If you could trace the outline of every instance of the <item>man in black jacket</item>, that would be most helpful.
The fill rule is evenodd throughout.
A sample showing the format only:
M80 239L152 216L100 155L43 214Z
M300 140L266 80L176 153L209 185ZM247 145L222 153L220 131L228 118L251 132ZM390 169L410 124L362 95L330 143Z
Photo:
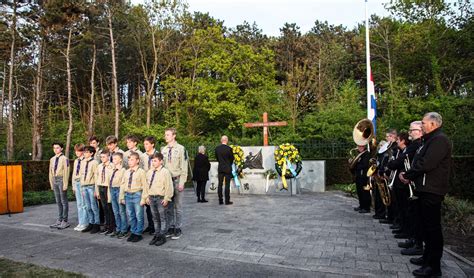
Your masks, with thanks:
M228 146L228 137L225 135L221 137L221 144L215 150L215 155L218 162L218 191L219 203L220 205L224 204L223 200L222 189L223 183L225 183L225 204L230 205L234 203L230 201L230 181L232 177L232 165L234 158L232 148Z
M418 150L412 162L411 169L404 173L401 173L400 178L402 182L406 183L410 180L415 182L418 194L422 225L423 237L425 244L425 249L422 257L418 258L412 258L410 262L423 267L413 271L414 276L440 276L441 272L440 263L443 250L443 238L441 224L441 205L445 195L448 191L449 178L451 161L452 146L450 141L445 134L441 131L442 121L441 115L435 112L431 112L424 115L422 122L423 133L424 132L422 145Z

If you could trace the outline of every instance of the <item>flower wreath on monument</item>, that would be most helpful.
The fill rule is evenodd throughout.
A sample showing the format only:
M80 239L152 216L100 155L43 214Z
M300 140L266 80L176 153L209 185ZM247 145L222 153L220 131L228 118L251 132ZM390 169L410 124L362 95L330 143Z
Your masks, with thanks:
M230 148L231 146L234 157L234 161L232 165L232 174L236 188L240 188L240 182L239 177L243 177L243 173L242 172L244 164L244 154L243 150L240 146L236 145L230 145Z
M283 189L288 189L286 178L296 178L302 170L302 159L300 154L297 148L291 144L287 143L278 146L274 153L275 161L275 168L278 174L282 177L283 185Z

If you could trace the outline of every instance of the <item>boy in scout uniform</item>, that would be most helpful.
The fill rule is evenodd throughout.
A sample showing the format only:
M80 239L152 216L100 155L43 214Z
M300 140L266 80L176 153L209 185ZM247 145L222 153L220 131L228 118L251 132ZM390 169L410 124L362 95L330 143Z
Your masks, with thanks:
M122 185L125 172L123 165L123 153L115 153L112 158L113 165L113 169L111 177L110 176L109 186L111 198L113 214L114 214L116 230L111 236L115 236L120 239L127 235L128 224L125 205L121 204L119 198L121 185Z
M86 207L83 196L82 195L80 181L80 172L81 164L84 158L83 156L84 148L84 144L76 144L74 147L75 153L77 157L74 161L72 172L72 187L75 194L76 200L78 219L78 226L73 229L76 231L80 231L84 230L87 226L89 222L88 221Z
M144 146L145 152L143 156L143 163L142 161L143 169L147 172L149 171L148 170L152 168L152 159L153 155L157 152L155 148L156 140L153 136L147 136L144 140L143 144ZM148 233L147 232L151 235L155 234L155 231L152 212L150 206L147 204L145 204L145 208L147 219L148 225L146 229L145 228L144 233Z
M117 137L111 135L106 138L106 143L108 151L109 149L110 160L112 163L112 158L115 153L120 153L124 154L124 151L120 149L118 145L118 141ZM125 167L125 164L124 165Z
M92 146L96 151L94 157L95 160L100 164L101 162L100 157L100 153L101 155L102 151L99 146L100 145L100 141L97 136L91 136L88 141L90 146Z
M173 182L174 192L173 201L169 203L166 211L167 223L172 224L166 234L166 237L171 237L171 239L178 239L182 233L181 229L182 225L182 205L184 186L187 179L188 171L188 158L187 153L184 147L176 142L176 129L172 128L167 128L165 131L165 142L168 144L160 150L163 156L164 165L171 173Z
M147 203L151 208L153 216L155 235L148 245L153 245L160 246L166 242L165 232L169 229L169 225L165 220L165 209L171 200L174 191L171 174L168 169L164 168L162 164L163 160L163 155L160 153L155 153L152 158L152 168L147 173L147 184L144 188L142 196L142 204Z
M96 180L95 195L99 200L101 204L104 211L105 222L103 231L101 230L100 234L111 235L114 231L114 219L109 191L110 178L113 172L113 168L110 162L109 157L109 150L105 150L100 154L101 164L97 168L96 176Z
M131 234L127 241L132 242L137 242L143 239L142 234L144 223L143 212L144 214L143 206L141 203L142 191L145 186L147 186L146 179L146 172L141 168L139 168L140 158L138 154L134 152L132 152L129 157L128 162L129 168L125 173L122 185L120 189L120 202L126 206L127 215L131 229Z
M139 142L139 140L137 136L133 135L127 135L125 139L128 150L125 152L124 157L124 164L125 168L128 168L128 158L132 152L134 152L138 154L140 159L139 167L143 169L144 169L144 163L147 159L137 146Z
M68 209L67 190L69 179L69 159L63 155L63 144L58 142L52 143L53 150L55 154L50 160L49 173L49 179L51 188L54 192L56 202L58 206L58 217L56 222L49 227L53 228L64 229L70 226L68 222Z
M97 201L95 196L95 191L96 175L98 164L94 158L95 152L95 148L91 146L86 146L84 152L84 159L81 164L80 177L81 188L84 198L86 206L88 216L89 224L82 232L87 232L96 233L100 231L100 226L99 211Z

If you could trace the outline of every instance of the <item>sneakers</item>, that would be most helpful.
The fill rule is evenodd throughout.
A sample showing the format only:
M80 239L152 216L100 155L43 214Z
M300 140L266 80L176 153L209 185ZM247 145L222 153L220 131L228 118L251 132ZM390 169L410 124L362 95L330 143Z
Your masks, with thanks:
M93 229L94 225L93 224L89 224L85 229L80 232L86 233L84 232L89 232Z
M171 239L175 240L180 238L182 234L181 229L179 228L175 228L174 233L171 237Z
M65 229L71 226L70 225L67 221L62 221L58 227L56 228L63 230L61 229Z
M82 226L78 224L73 230L76 231L81 231L79 230Z
M94 224L91 230L90 231L91 234L95 234L99 232L100 232L100 225L98 224Z
M106 229L102 229L104 230L100 230L99 233L99 234L104 235L108 233L108 230Z
M127 242L133 242L134 238L135 238L135 234L132 234L127 238Z
M121 239L125 237L126 237L127 233L125 232L118 232L116 236L118 238L116 239Z
M149 243L149 245L155 245L156 241L158 240L158 236L154 236L153 238Z
M175 229L176 228L169 228L167 232L165 233L165 237L168 238L172 237L174 235Z
M135 242L133 243L138 242L140 241L144 238L140 235L131 234L134 236L130 241L131 242Z
M115 232L111 230L106 230L108 231L104 234L107 236L111 236L115 234Z
M57 228L61 225L62 221L58 220L53 224L49 226L51 227L49 228Z
M165 242L166 244L166 237L163 235L159 235L157 238L156 243L155 241L155 246L160 246L164 244Z

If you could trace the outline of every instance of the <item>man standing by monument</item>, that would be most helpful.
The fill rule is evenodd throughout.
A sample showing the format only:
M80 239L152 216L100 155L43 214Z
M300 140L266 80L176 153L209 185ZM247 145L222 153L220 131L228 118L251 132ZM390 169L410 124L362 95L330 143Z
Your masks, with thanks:
M220 205L224 204L223 200L222 189L223 184L225 183L225 205L231 205L234 203L230 201L230 181L232 177L232 165L234 158L232 148L228 146L228 137L224 135L221 138L221 144L215 150L215 155L218 162L218 191L219 203Z

